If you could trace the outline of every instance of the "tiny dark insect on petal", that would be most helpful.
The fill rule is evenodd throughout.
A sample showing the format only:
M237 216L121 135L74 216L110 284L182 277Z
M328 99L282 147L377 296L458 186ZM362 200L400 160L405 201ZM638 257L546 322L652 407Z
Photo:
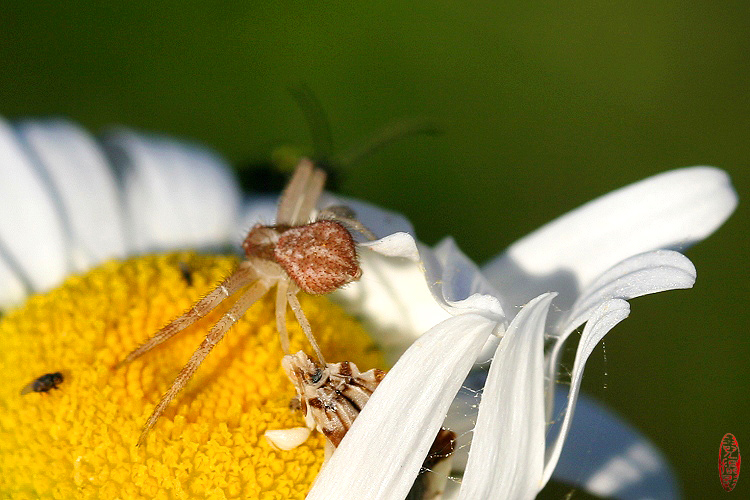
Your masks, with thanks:
M57 385L63 382L63 374L58 372L44 374L25 386L21 391L21 396L32 392L47 392L52 389L58 389Z

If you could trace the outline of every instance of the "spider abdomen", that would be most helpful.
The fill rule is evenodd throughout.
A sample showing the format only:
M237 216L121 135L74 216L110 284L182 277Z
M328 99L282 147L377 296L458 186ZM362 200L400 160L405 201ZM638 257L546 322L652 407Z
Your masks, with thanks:
M340 223L330 220L321 220L306 225L289 228L281 233L274 249L274 259L300 288L310 294L319 295L331 293L346 284L356 280L361 276L361 270L358 264L355 243L350 232Z

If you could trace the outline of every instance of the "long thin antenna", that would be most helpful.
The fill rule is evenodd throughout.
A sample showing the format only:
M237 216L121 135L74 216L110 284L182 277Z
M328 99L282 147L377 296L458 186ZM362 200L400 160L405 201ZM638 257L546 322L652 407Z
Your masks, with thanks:
M420 135L425 135L434 136L440 134L441 130L430 120L422 118L420 119L404 120L390 124L381 129L378 133L365 143L355 146L332 158L332 162L336 164L347 165L353 164L385 146L404 138Z
M327 160L332 156L334 147L332 134L329 119L321 103L313 91L304 82L288 89L290 95L294 98L304 115L309 127L313 142L314 160L318 161L323 160Z

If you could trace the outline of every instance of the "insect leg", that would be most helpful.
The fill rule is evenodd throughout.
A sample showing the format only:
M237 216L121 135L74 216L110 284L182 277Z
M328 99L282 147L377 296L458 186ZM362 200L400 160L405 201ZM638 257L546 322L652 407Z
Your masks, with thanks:
M243 316L247 309L264 295L268 290L268 286L262 282L257 282L243 294L224 316L214 325L200 345L179 373L169 390L164 394L144 426L138 442L138 447L144 442L148 433L168 405L183 388L212 349L223 337L230 327Z
M245 261L238 268L234 273L227 278L218 286L201 299L188 311L165 326L150 338L131 352L114 367L118 368L134 360L191 325L216 307L226 298L232 295L251 282L257 277Z
M319 361L322 366L326 366L322 353L314 337L309 323L294 292L289 292L287 295L287 299L295 315L297 320L311 345L315 351Z

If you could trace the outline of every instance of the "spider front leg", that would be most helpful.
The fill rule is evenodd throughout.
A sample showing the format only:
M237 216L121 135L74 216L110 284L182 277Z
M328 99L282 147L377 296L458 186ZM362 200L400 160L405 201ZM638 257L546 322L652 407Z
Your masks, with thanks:
M150 338L131 352L114 367L116 369L134 360L188 327L214 309L223 301L257 278L256 274L248 261L243 261L234 273L227 278L219 285L196 303L188 311L165 326Z
M317 355L320 362L325 366L325 362L320 349L314 337L309 323L297 298L297 293L301 290L290 280L281 278L277 284L276 309L276 313L277 329L279 333L282 349L285 355L290 354L289 345L289 337L288 330L286 326L286 314L287 304L291 307L299 324Z
M354 211L349 207L341 205L337 205L328 207L322 210L317 217L316 220L332 220L338 222L351 231L357 231L370 241L373 241L377 239L376 235L358 220Z
M297 297L298 288L295 290L290 290L287 294L287 299L292 309L299 324L316 353L318 359L322 366L326 366L326 364L321 351L314 337L309 323L304 313Z
M230 327L242 317L249 307L262 297L268 291L269 285L263 281L258 281L250 287L212 328L198 348L192 355L190 359L179 373L169 390L164 394L144 426L137 445L139 446L144 443L148 433L169 404L184 387L203 361L213 348L223 337Z
M279 333L282 350L285 355L290 354L289 345L290 347L288 330L286 326L287 295L291 283L289 279L280 279L277 284L276 308L275 313L276 317L277 329Z

